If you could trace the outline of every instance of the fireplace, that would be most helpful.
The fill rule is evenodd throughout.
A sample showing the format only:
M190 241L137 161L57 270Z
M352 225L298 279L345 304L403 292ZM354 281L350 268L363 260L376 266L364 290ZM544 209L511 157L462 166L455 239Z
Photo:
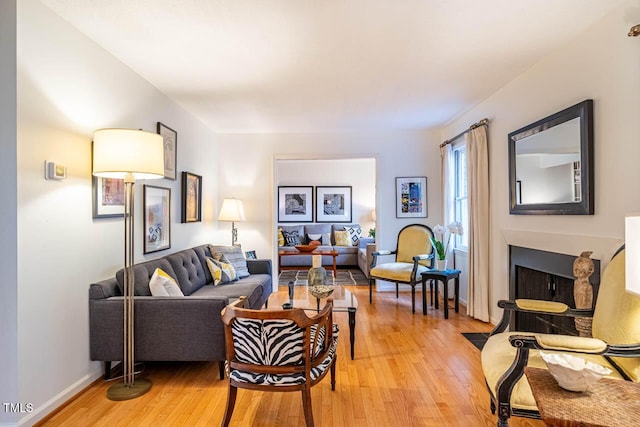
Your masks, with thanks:
M533 299L553 301L565 303L570 307L575 308L573 289L574 278L573 271L573 263L578 255L569 255L516 246L509 246L510 259L509 288L509 300L522 299ZM573 318L523 313L517 313L511 318L510 330L558 334L578 335ZM594 259L594 273L590 276L589 280L593 287L593 299L595 305L600 281L600 261Z

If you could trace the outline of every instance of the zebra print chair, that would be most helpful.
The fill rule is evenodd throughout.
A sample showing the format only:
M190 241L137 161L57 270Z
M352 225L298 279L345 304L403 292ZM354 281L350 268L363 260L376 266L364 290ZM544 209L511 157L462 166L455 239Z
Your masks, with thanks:
M238 388L265 391L301 391L306 427L314 426L311 401L311 387L321 381L330 370L331 376L331 388L335 391L335 367L337 357L336 350L338 335L338 329L332 320L333 299L328 299L323 309L317 314L310 317L301 309L277 310L252 310L240 308L244 303L243 298L223 309L222 317L225 328L227 363L229 382L228 396L225 414L221 426L228 426L233 412Z

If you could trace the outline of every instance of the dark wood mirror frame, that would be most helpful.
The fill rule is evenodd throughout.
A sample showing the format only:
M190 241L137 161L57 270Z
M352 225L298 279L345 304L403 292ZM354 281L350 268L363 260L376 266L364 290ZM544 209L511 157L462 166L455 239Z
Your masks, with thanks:
M593 100L589 99L549 116L529 125L510 133L508 137L509 162L510 214L547 215L594 215L594 165L593 156L594 144L593 121ZM518 204L518 183L516 179L516 143L523 138L539 133L578 117L580 118L580 163L581 185L581 200L576 202L555 203Z

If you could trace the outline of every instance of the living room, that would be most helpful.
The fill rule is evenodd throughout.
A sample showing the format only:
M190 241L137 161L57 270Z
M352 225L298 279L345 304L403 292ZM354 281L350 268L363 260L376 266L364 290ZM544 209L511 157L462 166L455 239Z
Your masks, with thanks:
M433 227L442 222L440 144L486 116L488 120L490 186L489 319L495 325L503 312L495 303L509 297L508 246L517 245L575 255L590 249L603 268L624 240L624 214L640 211L639 172L636 159L640 157L638 106L640 55L638 39L625 36L630 26L640 23L637 0L619 1L577 33L567 36L533 64L517 63L515 78L496 87L478 102L467 104L451 120L431 127L342 130L304 130L257 132L250 130L216 131L81 32L40 1L3 2L0 6L0 51L4 60L1 71L0 128L3 204L0 208L3 242L0 259L4 276L0 306L0 363L4 370L0 388L0 401L32 403L34 410L22 413L0 412L0 424L30 425L55 410L101 376L101 364L89 360L88 284L112 276L122 265L122 221L92 219L91 134L102 127L122 127L154 131L158 121L178 131L178 171L189 171L203 176L202 222L180 224L180 181L163 180L161 186L171 190L171 253L205 243L230 244L230 223L216 221L223 197L236 197L243 201L247 220L239 224L239 243L266 258L276 259L275 236L277 185L274 176L278 159L375 158L377 248L393 249L399 229L412 222L395 217L395 177L426 176L428 180L428 217L422 222ZM517 129L585 99L595 99L595 215L578 216L509 215L507 134ZM65 181L45 181L43 161L54 160L67 166ZM143 255L141 242L136 241L136 263L165 254ZM136 227L141 227L143 203L136 203ZM461 71L474 81L475 70ZM142 195L141 184L136 184L136 194ZM486 67L494 67L488 55ZM259 113L249 119L261 121ZM491 54L502 55L497 47Z

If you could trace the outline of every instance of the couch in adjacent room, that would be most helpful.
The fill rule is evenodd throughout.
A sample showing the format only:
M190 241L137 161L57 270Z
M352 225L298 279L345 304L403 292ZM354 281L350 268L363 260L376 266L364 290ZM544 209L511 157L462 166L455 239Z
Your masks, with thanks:
M241 296L246 296L246 308L259 309L265 305L272 290L272 269L271 260L245 260L247 276L231 282L213 285L213 278L206 259L217 254L217 250L225 251L224 247L201 245L134 266L135 284L135 361L219 361L220 377L224 378L225 340L221 312L224 307ZM119 270L114 277L89 285L90 359L105 362L105 377L109 378L112 361L123 360L123 270ZM152 296L149 283L158 267L177 283L183 296ZM234 253L242 255L240 246L229 249Z
M323 223L309 223L296 225L278 224L278 251L297 251L295 244L308 244L314 241L319 243L318 250L333 250L337 251L336 266L359 267L367 277L373 258L372 254L375 250L375 239L361 236L361 228L359 224ZM299 266L306 268L311 266L311 255L282 257L281 262L282 266L287 267ZM331 256L323 256L323 265L331 265L333 261ZM346 241L336 237L342 232L346 232L348 237ZM295 236L300 240L296 243Z

